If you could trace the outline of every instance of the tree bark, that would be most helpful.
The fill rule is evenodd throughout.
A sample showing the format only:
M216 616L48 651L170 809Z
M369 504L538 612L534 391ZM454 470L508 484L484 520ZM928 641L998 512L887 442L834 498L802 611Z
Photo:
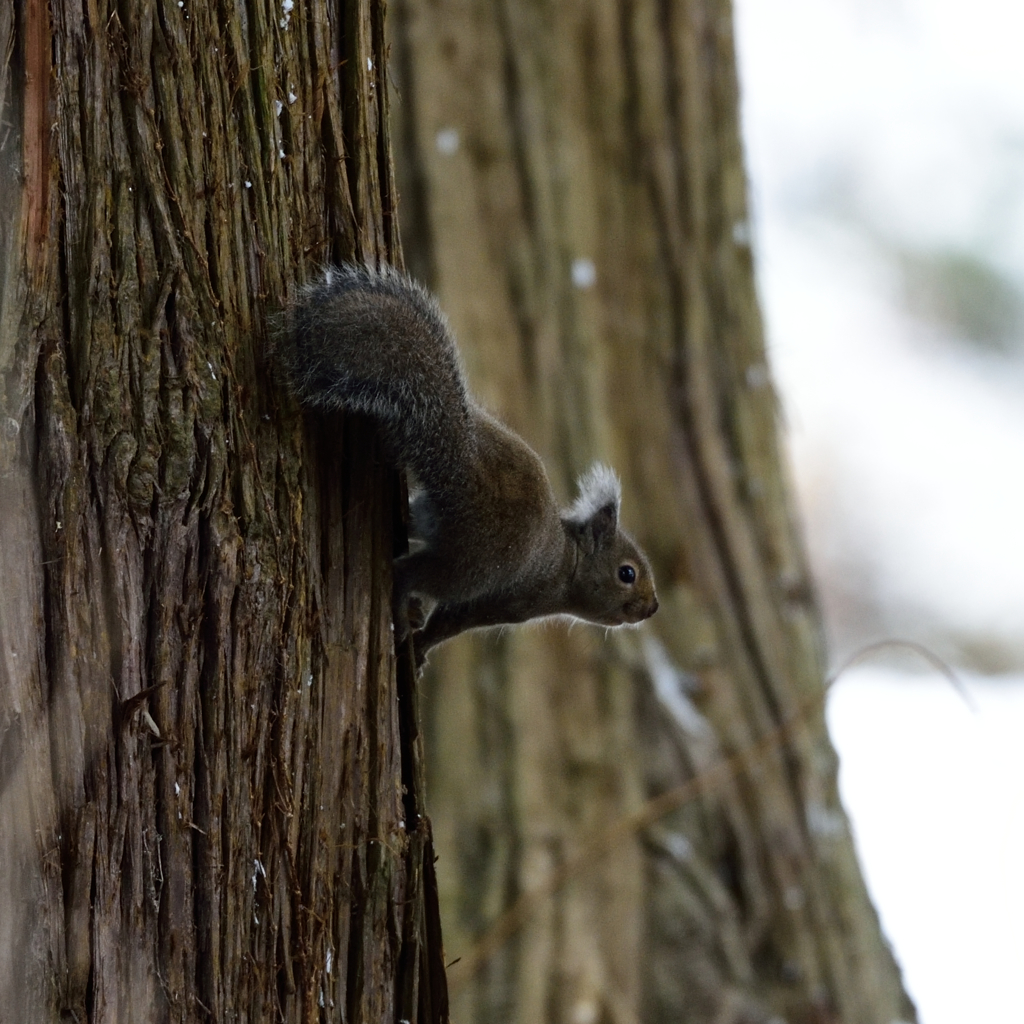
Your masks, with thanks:
M447 1013L429 826L422 816L422 769L408 662L396 668L391 626L391 559L404 538L396 477L381 459L370 424L305 415L275 383L267 351L268 317L319 263L351 257L401 263L389 142L382 3L373 0L246 3L157 0L25 1L0 6L0 565L5 585L0 610L0 1019L15 1021L444 1021Z
M540 451L566 499L573 479L596 456L612 462L624 477L624 517L652 556L663 610L637 634L558 626L461 639L434 655L427 699L430 806L438 836L439 878L457 1018L464 1022L830 1022L885 1024L915 1017L864 887L836 787L836 760L823 723L824 659L821 624L793 516L756 296L741 145L730 4L725 0L610 0L516 3L499 0L395 0L392 23L403 234L410 267L438 292L463 346L475 391Z

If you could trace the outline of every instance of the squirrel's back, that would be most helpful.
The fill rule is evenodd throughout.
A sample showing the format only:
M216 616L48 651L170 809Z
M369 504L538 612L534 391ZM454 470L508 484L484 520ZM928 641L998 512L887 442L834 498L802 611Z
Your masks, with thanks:
M441 490L469 457L471 406L459 355L445 318L431 295L408 277L390 267L347 265L327 269L318 281L305 287L286 315L286 323L276 346L278 359L295 394L306 404L363 413L376 419L396 458L405 463L425 486Z

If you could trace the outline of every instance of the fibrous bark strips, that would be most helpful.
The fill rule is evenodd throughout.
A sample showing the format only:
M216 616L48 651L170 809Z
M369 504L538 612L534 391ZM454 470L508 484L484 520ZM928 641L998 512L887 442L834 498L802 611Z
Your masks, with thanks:
M26 0L13 19L0 12L3 233L0 237L0 371L3 375L2 544L0 739L0 1017L21 1020L443 1020L446 1014L429 829L424 818L412 689L395 665L390 628L390 563L395 549L396 487L368 424L307 417L275 386L266 351L267 319L299 282L327 259L382 258L400 263L389 146L382 3L231 4L143 0L55 4Z

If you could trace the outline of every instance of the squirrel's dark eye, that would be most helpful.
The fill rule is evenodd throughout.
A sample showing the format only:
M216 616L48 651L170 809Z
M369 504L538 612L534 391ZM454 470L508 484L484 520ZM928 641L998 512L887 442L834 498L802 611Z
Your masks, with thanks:
M633 566L626 564L619 566L618 573L618 577L621 582L625 584L633 584L636 579L636 572Z

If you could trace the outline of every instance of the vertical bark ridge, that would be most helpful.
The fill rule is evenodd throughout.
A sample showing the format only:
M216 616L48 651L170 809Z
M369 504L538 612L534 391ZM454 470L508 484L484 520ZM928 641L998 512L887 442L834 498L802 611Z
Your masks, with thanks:
M276 386L267 350L267 317L330 258L401 260L387 118L383 5L375 0L192 4L191 0L101 0L53 6L32 1L14 23L0 18L0 102L16 123L17 158L1 146L3 189L20 173L11 231L2 234L2 420L16 424L18 440L3 447L3 565L26 583L0 603L5 655L0 703L0 798L5 830L0 891L6 930L0 1002L24 1019L382 1021L439 1024L447 1015L429 824L420 818L422 775L414 728L400 728L399 683L390 624L390 566L396 543L395 484L369 423L306 415Z

